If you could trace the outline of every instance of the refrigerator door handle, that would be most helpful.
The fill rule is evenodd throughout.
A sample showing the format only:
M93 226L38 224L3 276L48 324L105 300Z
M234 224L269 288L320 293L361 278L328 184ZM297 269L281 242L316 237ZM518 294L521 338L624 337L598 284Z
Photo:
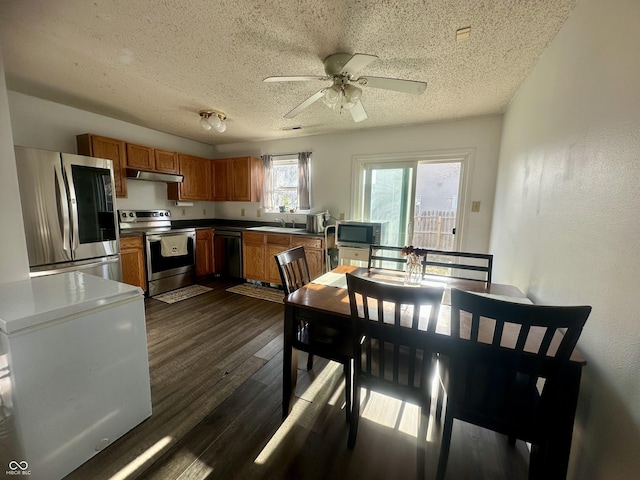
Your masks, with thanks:
M79 232L78 213L77 200L74 182L73 181L73 173L70 165L66 164L65 171L69 188L69 199L71 222L72 232L71 230L72 244L72 251L75 251L79 246Z
M69 204L64 181L61 165L59 163L54 166L56 181L60 198L60 202L58 204L58 210L62 217L63 223L62 229L63 233L63 250L70 252L70 235L69 212Z

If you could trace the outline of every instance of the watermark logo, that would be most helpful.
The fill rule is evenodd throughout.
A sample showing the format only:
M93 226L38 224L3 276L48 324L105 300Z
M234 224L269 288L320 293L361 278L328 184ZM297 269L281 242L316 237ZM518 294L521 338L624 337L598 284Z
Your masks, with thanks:
M19 461L11 460L8 465L9 470L5 471L6 475L15 476L26 475L31 475L31 471L29 469L29 465L27 461Z

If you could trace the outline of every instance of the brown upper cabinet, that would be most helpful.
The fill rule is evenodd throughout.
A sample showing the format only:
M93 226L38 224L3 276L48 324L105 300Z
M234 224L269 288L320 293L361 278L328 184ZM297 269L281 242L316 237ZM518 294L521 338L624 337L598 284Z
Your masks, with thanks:
M178 158L179 156L177 152L174 152L157 149L154 149L155 165L155 171L164 173L173 174L179 174L179 162Z
M91 134L77 135L77 149L79 154L95 157L113 160L113 164L116 198L127 198L126 169L126 149L124 141Z
M212 160L212 170L213 176L212 181L213 191L213 195L212 199L215 201L227 201L231 199L230 190L230 159Z
M176 152L172 152L136 144L126 143L127 155L126 161L127 167L148 171L175 174L179 174L178 155Z
M260 201L262 185L262 168L260 159L253 157L240 157L236 158L220 159L213 160L213 175L212 179L213 191L213 195L212 199L218 201L240 201L255 202Z
M211 188L212 178L211 169L211 160L184 154L179 154L179 174L183 175L184 179L182 183L169 183L167 189L169 200L201 200L206 201L212 199Z
M127 143L126 145L127 155L127 159L126 161L127 167L149 171L153 171L155 162L154 157L153 148L135 144Z

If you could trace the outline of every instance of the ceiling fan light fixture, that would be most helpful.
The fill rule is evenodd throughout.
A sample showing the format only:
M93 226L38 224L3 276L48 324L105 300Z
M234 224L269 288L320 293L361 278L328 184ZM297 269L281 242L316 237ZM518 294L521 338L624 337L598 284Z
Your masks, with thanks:
M344 87L344 95L346 103L352 104L352 106L356 104L360 99L362 94L362 89L350 84L349 84Z
M342 93L341 87L338 85L334 85L326 90L324 97L324 103L328 105L328 106L332 106L339 103Z
M201 110L199 114L201 118L200 119L199 124L202 129L206 131L214 130L219 133L223 133L226 129L226 123L223 121L227 118L225 113L220 111L214 110Z

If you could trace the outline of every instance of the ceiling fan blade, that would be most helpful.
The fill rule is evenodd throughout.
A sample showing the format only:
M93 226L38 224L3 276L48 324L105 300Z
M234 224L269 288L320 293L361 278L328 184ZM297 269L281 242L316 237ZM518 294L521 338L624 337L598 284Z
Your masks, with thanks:
M341 75L353 75L359 72L379 57L374 55L362 54L354 54L351 58L340 70Z
M360 85L368 87L383 89L407 93L418 94L422 94L425 90L427 86L426 82L399 79L382 77L361 77L354 81Z
M349 110L351 114L354 121L355 122L360 122L365 120L369 117L368 116L360 100Z
M293 118L302 111L321 98L322 98L327 89L328 88L323 88L301 103L288 113L283 116L286 118Z
M330 78L326 76L323 77L319 76L273 76L271 77L267 77L262 81L267 83L280 82L287 82L306 81L321 80L325 81Z

